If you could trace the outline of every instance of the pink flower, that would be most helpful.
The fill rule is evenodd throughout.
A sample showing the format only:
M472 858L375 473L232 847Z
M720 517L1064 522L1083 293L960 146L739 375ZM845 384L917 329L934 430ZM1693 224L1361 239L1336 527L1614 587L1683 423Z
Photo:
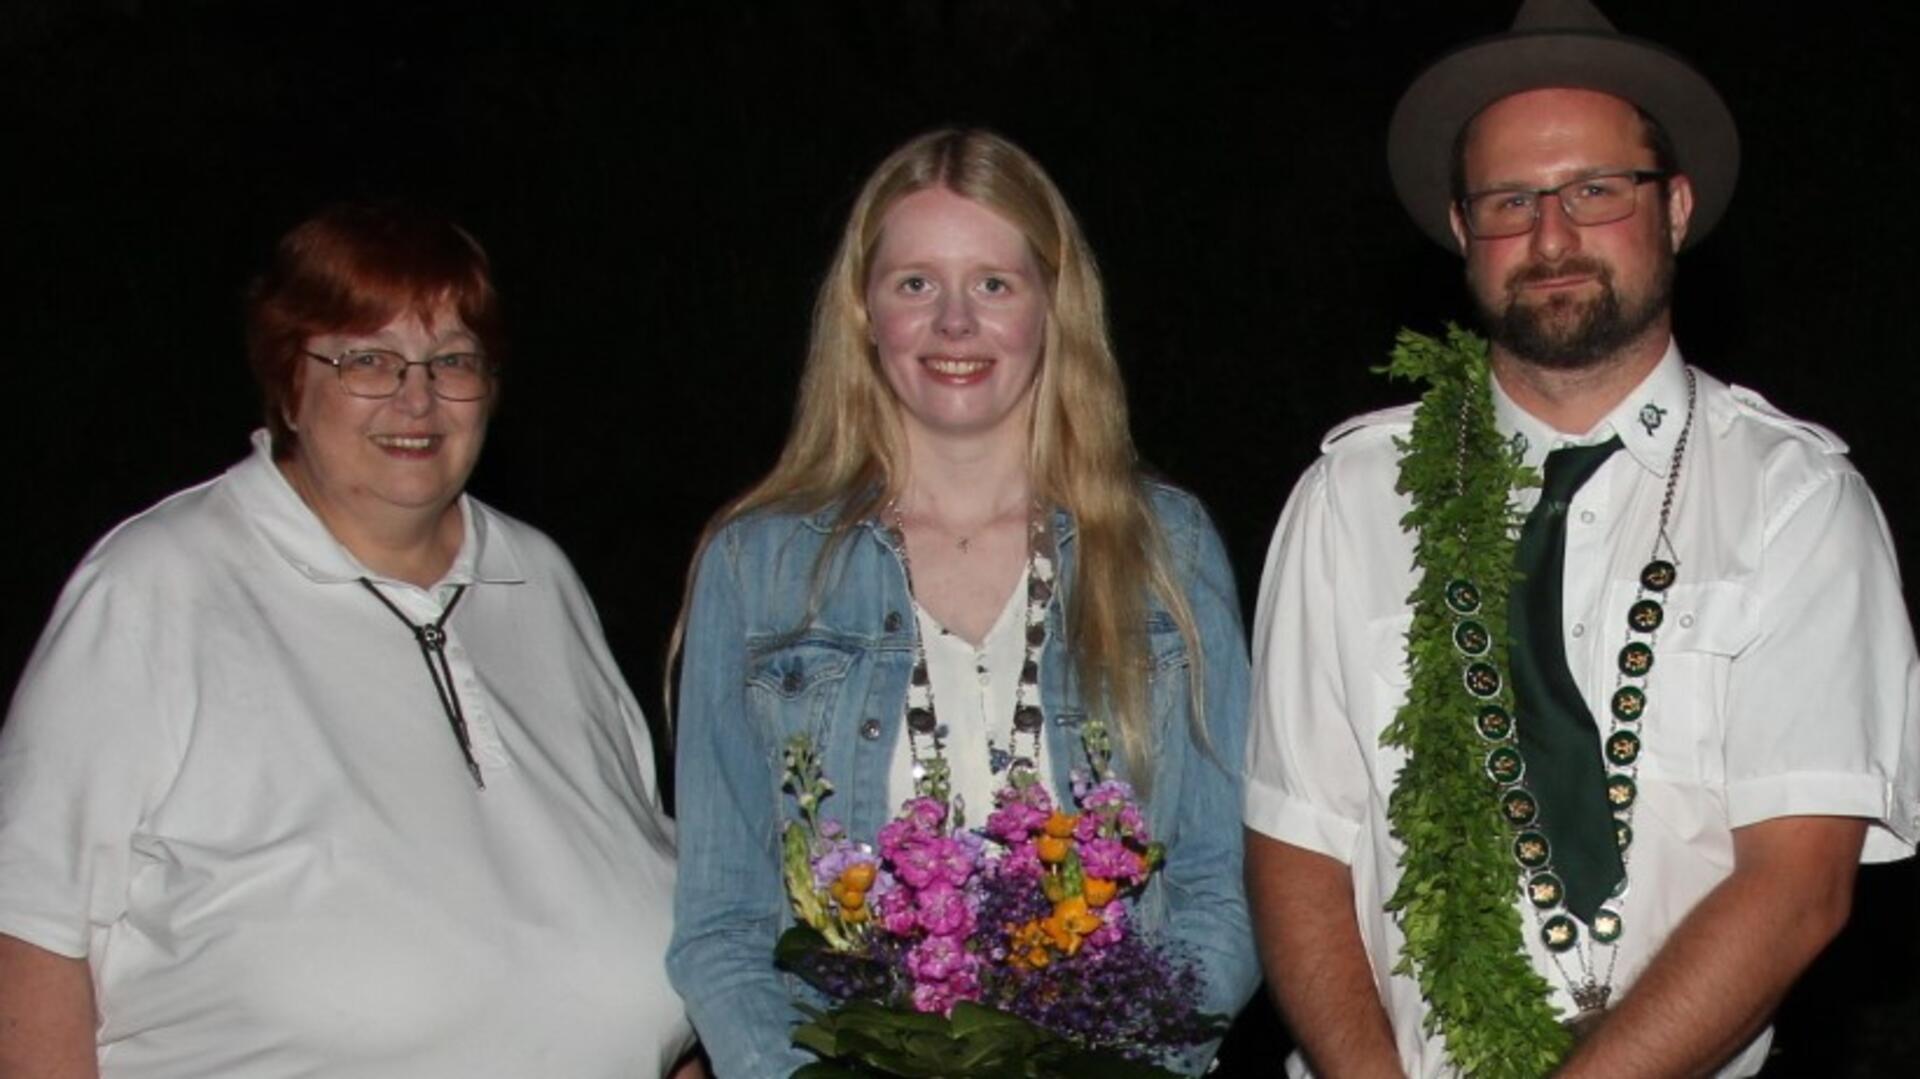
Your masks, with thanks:
M874 902L882 926L889 934L900 937L906 937L914 935L919 925L918 913L910 891L904 888L893 888L883 895L876 895Z
M965 950L963 938L959 936L935 935L924 939L908 951L907 967L918 984L944 983L965 970L970 975L977 960Z
M1044 873L1044 868L1031 841L1026 841L1011 847L997 863L997 872L1002 875L1027 877L1037 881Z
M1105 948L1117 943L1126 936L1127 904L1122 901L1115 901L1102 908L1100 912L1103 925L1083 939L1083 947L1097 950Z
M958 886L963 885L973 873L973 860L965 846L949 836L917 840L903 845L891 857L896 874L914 888L924 888L937 882Z
M1111 838L1095 838L1081 843L1079 849L1083 870L1089 876L1137 884L1146 876L1146 867L1143 859L1120 840Z
M946 819L947 808L944 803L931 798L920 797L911 799L903 803L900 818L909 820L918 828L927 832L936 832Z
M989 815L985 826L987 834L1006 843L1018 843L1028 838L1043 826L1051 811L1018 802L1002 806Z
M936 882L921 890L916 899L919 925L935 937L955 936L962 937L972 932L974 925L974 913L964 893L949 883Z

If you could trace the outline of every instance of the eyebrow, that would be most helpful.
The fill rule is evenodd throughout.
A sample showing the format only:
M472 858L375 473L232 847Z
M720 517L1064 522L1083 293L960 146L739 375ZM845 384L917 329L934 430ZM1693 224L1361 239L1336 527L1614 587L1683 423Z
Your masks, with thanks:
M1517 180L1496 182L1469 190L1468 194L1502 191L1530 191L1549 190L1563 185L1598 176L1638 172L1658 171L1658 165L1606 165L1586 167L1578 170L1558 184L1536 185Z

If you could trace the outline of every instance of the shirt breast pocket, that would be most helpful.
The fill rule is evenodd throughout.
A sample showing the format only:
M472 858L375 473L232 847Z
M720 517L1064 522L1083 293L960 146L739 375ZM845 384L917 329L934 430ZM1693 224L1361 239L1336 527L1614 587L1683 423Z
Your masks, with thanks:
M748 708L758 726L780 740L797 733L814 733L824 730L861 650L857 643L823 635L808 635L796 639L780 640L752 653L747 680Z
M1662 598L1664 619L1653 642L1655 661L1646 683L1647 706L1639 726L1644 749L1641 770L1683 783L1719 785L1724 782L1724 749L1730 686L1736 661L1758 634L1751 589L1730 580L1675 585ZM1609 605L1622 611L1634 600L1631 590L1623 590L1622 602Z

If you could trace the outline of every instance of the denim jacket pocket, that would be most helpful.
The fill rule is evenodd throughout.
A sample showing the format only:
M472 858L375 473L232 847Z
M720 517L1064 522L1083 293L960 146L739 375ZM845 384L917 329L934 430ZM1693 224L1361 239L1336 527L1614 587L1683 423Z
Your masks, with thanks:
M849 672L864 649L866 642L811 632L797 638L777 638L763 647L750 647L747 678L747 707L756 725L772 737L776 745L797 733L823 734L845 684Z

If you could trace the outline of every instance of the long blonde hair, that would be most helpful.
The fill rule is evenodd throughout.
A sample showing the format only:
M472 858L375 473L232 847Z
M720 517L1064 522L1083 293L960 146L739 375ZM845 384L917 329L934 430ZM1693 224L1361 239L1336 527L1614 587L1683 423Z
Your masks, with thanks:
M1206 745L1200 709L1203 660L1191 610L1174 579L1166 547L1140 478L1128 424L1124 388L1109 340L1102 287L1096 262L1065 199L1038 163L1020 148L990 131L945 129L915 137L882 161L861 189L817 299L793 427L774 469L717 513L701 537L697 553L729 522L761 508L798 513L835 510L835 529L816 566L815 588L847 535L901 494L906 478L905 437L894 399L871 343L864 291L885 216L903 197L940 186L992 210L1022 231L1044 273L1050 305L1030 436L1030 473L1036 499L1066 509L1075 520L1078 551L1073 581L1068 581L1065 643L1083 700L1092 715L1105 715L1133 783L1145 793L1154 751L1147 677L1151 660L1145 628L1149 593L1171 614L1188 647L1196 736ZM685 632L689 603L685 601L669 647L668 678Z

